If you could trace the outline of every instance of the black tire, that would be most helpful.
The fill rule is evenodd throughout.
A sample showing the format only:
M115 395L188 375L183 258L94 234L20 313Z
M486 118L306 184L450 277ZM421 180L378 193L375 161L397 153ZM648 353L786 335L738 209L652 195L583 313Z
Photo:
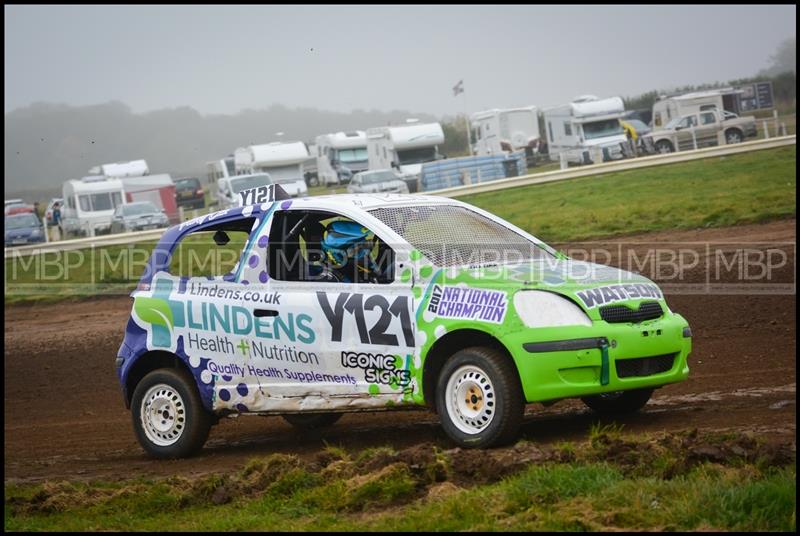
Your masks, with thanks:
M744 139L742 132L737 129L728 129L725 133L726 144L732 144L741 143Z
M620 415L633 413L639 410L647 404L655 389L638 389L585 397L581 399L589 408L598 413L604 415Z
M214 419L203 407L195 382L188 372L177 369L158 369L149 373L137 384L132 398L131 409L134 431L139 442L147 453L156 458L178 458L190 456L201 449L207 438ZM157 422L156 404L165 407L164 419L160 422L168 425L172 420L172 428L164 432L158 430L151 424L147 432L142 417L143 401L147 395L153 410L149 422ZM159 437L164 444L160 444L152 437ZM150 391L160 385L166 388Z
M342 417L343 413L307 413L305 414L286 414L281 416L290 424L302 430L307 431L320 429L328 427L332 425Z
M674 148L671 142L667 140L661 140L656 143L655 147L657 152L663 154L670 153L674 152Z
M473 347L457 351L445 363L438 377L435 395L436 407L445 433L461 447L474 448L483 448L505 444L516 439L524 412L525 402L516 367L506 355L496 349L483 347ZM458 407L460 396L466 397L464 406ZM469 408L478 412L474 416ZM470 371L479 371L472 376ZM489 381L483 383L482 378Z

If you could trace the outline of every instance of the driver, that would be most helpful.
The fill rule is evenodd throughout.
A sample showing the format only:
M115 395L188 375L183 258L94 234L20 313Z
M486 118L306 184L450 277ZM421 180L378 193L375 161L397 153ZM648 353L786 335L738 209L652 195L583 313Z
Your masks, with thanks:
M372 257L372 251L376 243L376 238L373 232L357 223L352 221L336 220L327 225L321 245L324 253L326 263L339 282L362 283L376 283L380 273L377 265Z

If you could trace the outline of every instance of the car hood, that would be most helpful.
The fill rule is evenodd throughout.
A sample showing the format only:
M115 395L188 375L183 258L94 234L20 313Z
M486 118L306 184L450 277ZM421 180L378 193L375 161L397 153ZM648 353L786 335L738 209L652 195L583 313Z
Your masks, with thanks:
M432 282L440 285L463 286L504 291L509 301L518 290L539 290L559 294L576 303L594 319L599 319L599 308L606 305L629 305L636 308L642 300L663 300L663 294L657 285L644 276L609 266L569 259L542 259L518 263L474 268L464 267L442 269Z

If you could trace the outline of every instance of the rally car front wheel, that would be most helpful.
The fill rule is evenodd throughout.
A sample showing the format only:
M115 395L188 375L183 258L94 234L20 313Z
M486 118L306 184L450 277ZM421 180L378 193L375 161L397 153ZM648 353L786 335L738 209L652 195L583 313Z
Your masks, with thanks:
M633 413L645 406L651 397L654 389L640 389L636 390L624 391L603 394L581 398L586 405L599 414L624 414Z
M137 385L131 402L133 426L138 440L148 454L158 458L176 458L188 456L201 449L208 436L214 418L204 409L194 382L188 373L174 369L158 369L147 374Z
M474 347L461 350L450 357L444 365L439 376L436 391L436 404L443 428L449 437L462 447L486 447L503 444L515 439L522 421L525 404L516 368L501 352L492 348Z

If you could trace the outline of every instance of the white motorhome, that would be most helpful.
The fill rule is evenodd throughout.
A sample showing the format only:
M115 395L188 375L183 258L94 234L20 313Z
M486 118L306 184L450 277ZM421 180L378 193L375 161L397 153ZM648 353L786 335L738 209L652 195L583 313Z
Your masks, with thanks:
M317 136L316 149L317 171L320 182L325 185L334 184L344 184L349 183L355 173L367 170L369 166L367 151L367 140L365 131L339 132Z
M681 95L669 96L661 96L653 105L653 131L662 130L672 119L702 112L715 110L727 116L731 114L739 114L741 110L741 96L744 90L728 88L688 93Z
M412 193L417 191L421 172L422 164L441 159L437 146L444 144L444 135L441 125L437 123L420 124L412 123L401 126L387 126L368 129L366 133L369 165L369 170L378 170L392 168L397 169L404 177Z
M102 175L111 178L119 178L143 176L149 175L149 169L145 160L135 160L127 162L112 163L95 166L89 170L90 175Z
M125 203L125 193L123 183L120 179L110 179L104 176L85 176L79 180L69 180L64 183L62 189L64 202L61 222L62 232L67 236L71 234L93 236L110 232L113 214L117 206Z
M310 157L307 147L304 142L292 142L288 143L274 142L267 144L250 146L236 149L234 153L234 164L236 175L260 173L268 173L273 182L281 185L286 192L293 197L301 197L309 195L303 172L303 165Z
M601 99L592 95L578 97L568 104L547 109L543 111L551 160L559 161L563 152L567 161L573 163L586 163L600 160L614 160L623 158L622 144L628 141L620 121L625 111L622 99L618 97Z
M521 150L526 152L528 159L532 158L538 145L540 135L537 109L534 105L520 108L504 109L494 109L473 113L470 118L472 133L474 140L473 150L475 155L497 155Z

